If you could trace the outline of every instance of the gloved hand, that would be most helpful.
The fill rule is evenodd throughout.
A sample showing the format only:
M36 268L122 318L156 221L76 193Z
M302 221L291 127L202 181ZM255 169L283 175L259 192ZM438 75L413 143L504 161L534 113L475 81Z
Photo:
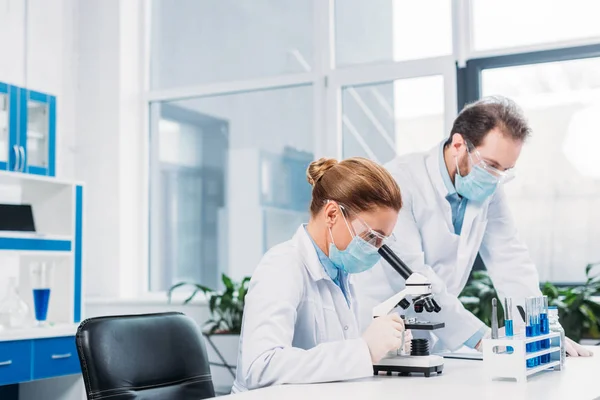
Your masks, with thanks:
M568 338L566 338L565 343L566 352L568 356L575 357L581 356L584 357L588 357L593 355L593 352L590 351L579 344Z
M393 313L389 315L376 318L365 331L362 336L363 340L367 343L371 356L372 362L375 363L379 362L389 351L396 350L402 345L401 334L404 329L404 323L398 314Z

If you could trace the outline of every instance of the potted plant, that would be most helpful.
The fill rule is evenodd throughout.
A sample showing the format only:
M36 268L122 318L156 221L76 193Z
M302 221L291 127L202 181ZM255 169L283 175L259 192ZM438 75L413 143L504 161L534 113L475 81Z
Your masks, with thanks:
M226 275L222 273L222 280L225 290L220 291L192 282L181 282L174 285L168 290L168 297L170 302L174 291L181 288L187 287L192 289L191 294L184 300L183 304L188 304L201 292L207 297L210 317L204 324L203 329L215 390L228 394L235 377L235 373L243 315L245 298L251 277L244 277L240 282L236 282Z
M558 286L546 281L541 287L542 293L548 297L549 305L557 306L559 314L560 322L564 329L567 336L575 341L579 341L583 338L594 339L600 338L600 304L597 300L597 296L600 295L600 275L592 275L593 267L600 266L600 262L586 265L586 280L582 285L570 286ZM469 282L459 297L467 309L489 326L491 315L491 300L498 297L490 278L486 271L473 271ZM498 309L499 325L503 325L504 320L502 306Z

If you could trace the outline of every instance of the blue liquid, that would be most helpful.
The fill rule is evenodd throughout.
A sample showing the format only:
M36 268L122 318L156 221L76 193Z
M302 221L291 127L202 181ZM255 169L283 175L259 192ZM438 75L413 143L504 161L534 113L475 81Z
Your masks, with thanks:
M541 313L540 316L540 333L543 334L548 334L549 332L549 321L546 313Z
M550 333L549 326L549 322L548 317L546 313L540 313L540 334L546 334ZM550 348L550 339L546 339L541 341L541 348L546 349ZM545 355L541 356L541 364L550 363L550 353Z
M540 324L534 324L533 327L533 336L539 336L540 334ZM533 351L537 351L541 350L541 346L540 341L537 341L533 343Z
M533 327L532 325L528 325L527 327L526 325L526 337L532 337L533 335ZM526 350L527 352L531 352L534 351L533 348L533 343L530 343L526 344ZM529 361L531 360L528 360L528 367L529 365Z
M511 320L505 320L505 334L508 338L509 337L513 336L513 321Z
M44 289L33 289L33 294L35 313L35 317L37 321L46 321L50 295L50 291L49 287Z

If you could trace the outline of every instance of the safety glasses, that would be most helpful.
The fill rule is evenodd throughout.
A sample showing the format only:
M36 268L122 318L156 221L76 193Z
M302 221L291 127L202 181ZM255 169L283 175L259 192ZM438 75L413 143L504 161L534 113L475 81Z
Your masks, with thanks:
M515 178L515 173L513 169L504 170L504 171L498 169L492 166L484 160L479 152L469 140L463 137L465 142L470 161L472 166L477 166L481 168L497 179L499 183L506 183L510 181Z
M345 222L352 236L361 238L365 244L375 249L379 249L384 243L389 245L397 241L393 232L390 236L386 236L374 230L361 218L357 214L341 204L337 203L341 211Z

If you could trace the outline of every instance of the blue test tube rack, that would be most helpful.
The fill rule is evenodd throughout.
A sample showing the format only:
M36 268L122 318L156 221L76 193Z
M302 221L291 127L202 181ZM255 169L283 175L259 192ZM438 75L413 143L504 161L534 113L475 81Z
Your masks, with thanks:
M527 382L529 377L535 374L550 370L557 371L561 369L561 337L559 332L552 332L532 337L528 337L523 333L515 335L511 337L504 337L496 339L483 339L483 357L486 376L491 380L498 379L513 379L519 382ZM550 342L549 347L534 351L527 351L527 344L538 343L546 340ZM527 366L533 364L527 360L538 360L543 356L547 356L548 362L542 363L537 363L532 367Z

